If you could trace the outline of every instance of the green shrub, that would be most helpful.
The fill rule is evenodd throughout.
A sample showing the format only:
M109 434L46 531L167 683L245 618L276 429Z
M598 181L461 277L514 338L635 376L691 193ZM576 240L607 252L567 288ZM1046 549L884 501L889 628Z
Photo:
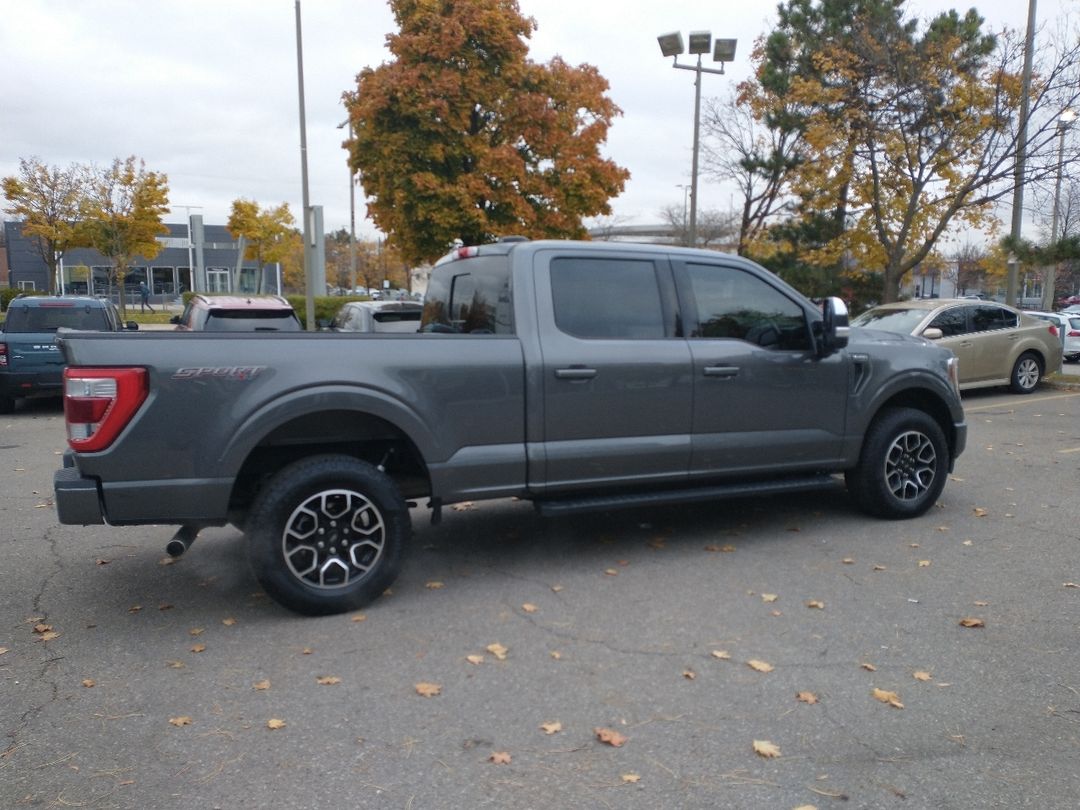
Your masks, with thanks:
M36 290L24 290L13 288L0 288L0 311L6 311L11 300L21 294L30 295L47 295L46 291Z

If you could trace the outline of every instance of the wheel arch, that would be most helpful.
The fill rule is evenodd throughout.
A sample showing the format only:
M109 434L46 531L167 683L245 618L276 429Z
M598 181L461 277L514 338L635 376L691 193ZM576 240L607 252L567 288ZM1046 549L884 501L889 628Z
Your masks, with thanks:
M236 470L230 501L231 520L245 512L264 481L288 464L303 457L325 453L346 454L381 468L393 479L405 497L420 497L430 493L428 462L437 445L421 419L406 406L391 400L339 391L313 391L309 389L300 396L287 397L255 413L238 429L220 457L221 469Z
M958 453L958 439L956 427L947 403L935 392L927 388L909 387L895 392L877 403L872 415L866 424L867 428L887 409L905 407L916 409L928 413L940 427L949 445L950 457L950 468Z

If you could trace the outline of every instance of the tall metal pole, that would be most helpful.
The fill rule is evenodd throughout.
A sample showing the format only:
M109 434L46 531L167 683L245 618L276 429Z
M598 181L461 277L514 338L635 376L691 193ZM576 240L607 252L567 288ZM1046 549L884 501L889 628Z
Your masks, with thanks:
M302 170L302 190L304 258L304 267L306 283L306 305L305 309L306 329L313 332L316 326L315 322L314 299L316 295L314 269L311 265L312 243L309 196L306 133L301 22L301 7L300 0L295 0L295 5L299 106L300 142Z
M1027 129L1030 106L1030 93L1032 70L1034 36L1036 17L1036 0L1029 0L1029 4L1022 83L1022 91L1014 174L1014 191L1010 237L1017 242L1022 235L1023 198L1027 144ZM1011 257L1008 266L1006 304L1015 305L1017 300L1018 263Z
M697 223L698 179L699 143L700 117L701 83L702 74L701 54L698 54L695 75L695 100L692 167L690 202L690 215L688 241L690 247L697 247Z
M356 289L357 279L357 260L356 243L355 220L355 174L350 163L350 277L350 294ZM350 143L353 139L353 129L350 117L348 129Z
M1063 175L1064 145L1066 131L1069 125L1064 116L1058 121L1059 139L1057 174L1055 184L1055 191L1053 203L1050 242L1055 243L1058 238L1058 232L1060 197ZM1055 262L1047 266L1044 272L1044 283L1042 299L1042 310L1047 311L1053 311L1054 305L1054 291L1056 284L1056 274L1057 266Z

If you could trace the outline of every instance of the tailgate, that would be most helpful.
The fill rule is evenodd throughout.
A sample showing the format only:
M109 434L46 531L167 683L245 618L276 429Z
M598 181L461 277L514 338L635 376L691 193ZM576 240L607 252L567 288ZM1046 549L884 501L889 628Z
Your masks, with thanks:
M43 372L48 379L57 379L64 364L64 359L52 333L6 333L0 337L7 345L8 367L11 372L26 373Z

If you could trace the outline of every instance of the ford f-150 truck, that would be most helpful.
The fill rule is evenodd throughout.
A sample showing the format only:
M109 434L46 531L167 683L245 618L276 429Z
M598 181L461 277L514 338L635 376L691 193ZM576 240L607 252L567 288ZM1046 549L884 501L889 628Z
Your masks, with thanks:
M771 273L740 257L678 247L592 242L532 241L511 237L491 245L458 248L434 266L417 334L64 334L65 406L69 448L53 485L62 524L172 524L180 526L167 548L182 554L202 527L232 523L243 530L254 574L272 597L298 612L317 614L353 610L380 595L396 576L411 538L409 502L426 497L435 522L446 503L512 497L533 500L542 514L811 490L845 483L855 503L869 514L892 518L918 517L936 501L967 437L953 354L920 338L848 328L844 303L828 298L820 309Z

